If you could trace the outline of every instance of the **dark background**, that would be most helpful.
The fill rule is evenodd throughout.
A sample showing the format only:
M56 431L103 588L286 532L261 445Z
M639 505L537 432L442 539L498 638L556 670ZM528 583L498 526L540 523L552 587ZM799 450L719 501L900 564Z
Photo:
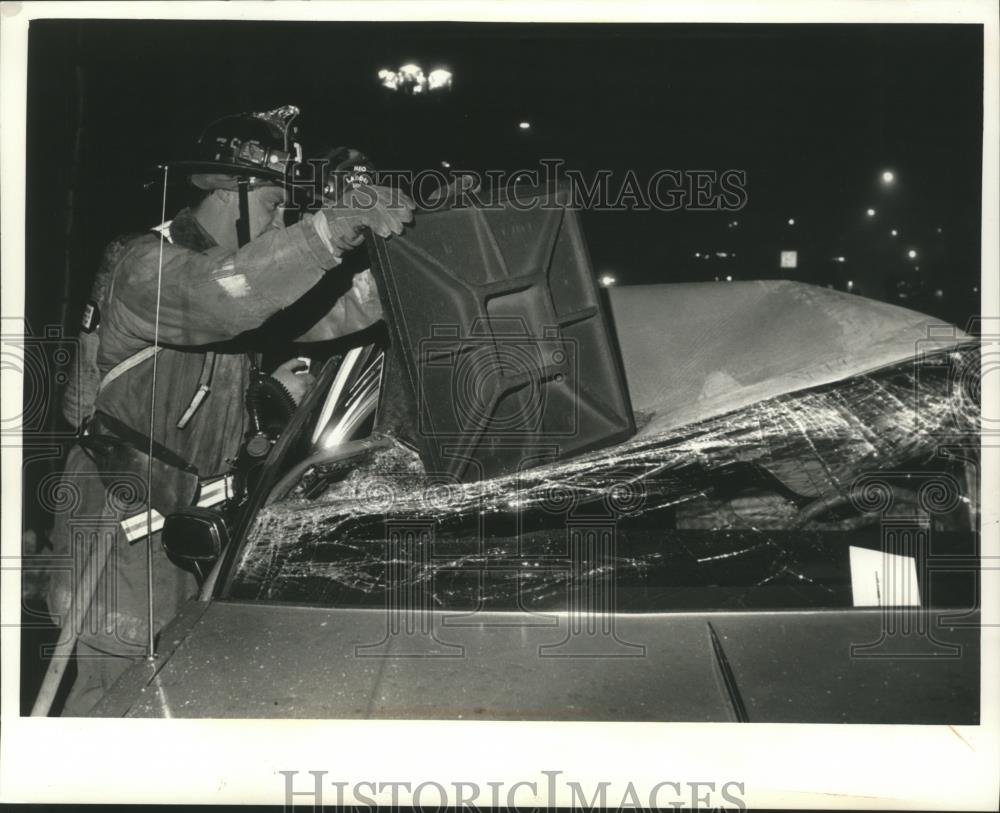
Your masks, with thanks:
M148 168L163 160L183 158L206 122L222 114L294 103L304 111L299 121L307 153L343 143L366 151L380 167L417 170L441 165L478 170L536 168L540 158L559 158L588 175L602 168L646 177L659 169L746 170L748 202L741 212L584 212L584 223L596 271L614 273L620 284L785 277L839 288L905 305L963 325L979 308L979 277L983 53L981 25L567 25L295 22L35 21L29 37L27 252L27 314L32 328L76 322L103 247L114 234L147 228L160 221L160 189L143 190ZM381 88L376 72L410 62L449 68L455 76L452 91L413 98ZM781 249L799 251L798 269L778 268ZM879 181L885 168L897 174L891 188Z

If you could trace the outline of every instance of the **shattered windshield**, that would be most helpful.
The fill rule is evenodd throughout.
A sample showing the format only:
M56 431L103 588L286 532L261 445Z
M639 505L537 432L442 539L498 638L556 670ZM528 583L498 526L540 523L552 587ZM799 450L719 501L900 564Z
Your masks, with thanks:
M349 607L386 607L403 595L429 609L546 610L568 608L584 594L623 611L696 608L851 606L849 548L885 549L887 517L934 529L936 545L965 553L974 540L977 512L978 392L969 384L979 367L978 346L972 344L825 385L776 397L678 428L656 431L655 415L638 415L640 432L627 442L566 461L476 483L459 483L425 470L417 453L386 436L321 448L330 416L304 428L312 450L287 469L242 542L222 596L231 599ZM949 595L970 595L968 584L939 587L934 601L947 604Z

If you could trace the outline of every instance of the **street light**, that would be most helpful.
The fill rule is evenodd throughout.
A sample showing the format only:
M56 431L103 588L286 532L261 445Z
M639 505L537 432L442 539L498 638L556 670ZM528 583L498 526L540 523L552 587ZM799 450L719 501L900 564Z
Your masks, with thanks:
M387 68L380 69L377 74L380 84L384 87L394 92L401 92L411 95L422 95L427 92L450 90L452 82L452 73L444 68L435 68L425 75L423 68L415 63L408 63L395 70Z
M531 126L530 122L526 121L520 121L518 127L522 130L527 130L531 128Z
M917 251L914 249L909 249L907 253L907 256L911 259L915 259L917 256Z
M397 72L387 69L381 69L378 73L378 77L382 85L387 88L394 91L398 90L399 86L399 77Z
M452 82L452 73L446 69L442 68L438 68L431 71L428 76L428 87L430 91L445 89L450 89Z
M405 85L409 86L412 92L417 93L421 92L427 83L426 78L422 69L419 65L413 63L409 63L399 68L398 74Z
M867 216L872 217L874 217L877 211L873 208L868 208L866 212Z
M898 232L896 229L892 229L890 233L892 235L891 236L895 237L898 236Z
M787 222L788 225L793 226L795 225L795 219L793 218L789 218Z
M881 173L881 179L883 183L887 185L893 183L895 179L895 176L893 172L889 170L886 170Z

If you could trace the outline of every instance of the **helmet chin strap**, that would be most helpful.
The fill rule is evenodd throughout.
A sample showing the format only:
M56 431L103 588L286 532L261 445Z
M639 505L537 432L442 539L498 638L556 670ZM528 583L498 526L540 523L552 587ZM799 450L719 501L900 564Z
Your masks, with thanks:
M258 436L262 436L260 428L260 418L254 406L261 386L261 380L266 377L260 370L262 363L262 353L247 350L247 356L250 364L249 379L248 387L245 396L247 408L251 423L251 432L245 440L243 450L247 449L249 445L248 441ZM236 222L237 243L240 249L250 241L249 201L248 197L250 178L240 177L237 182L240 217Z
M250 242L249 198L248 199L249 185L249 178L238 178L237 184L239 207L239 217L236 222L237 240L238 247L242 248L245 245Z

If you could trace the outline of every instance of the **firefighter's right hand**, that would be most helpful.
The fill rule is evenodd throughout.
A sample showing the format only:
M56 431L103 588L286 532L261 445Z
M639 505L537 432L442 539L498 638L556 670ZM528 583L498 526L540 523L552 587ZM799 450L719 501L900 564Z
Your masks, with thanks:
M350 190L339 200L323 210L332 235L344 237L353 244L353 240L359 236L362 229L367 227L383 239L393 234L401 234L405 223L412 222L415 205L411 199L399 190L380 186L359 186Z

